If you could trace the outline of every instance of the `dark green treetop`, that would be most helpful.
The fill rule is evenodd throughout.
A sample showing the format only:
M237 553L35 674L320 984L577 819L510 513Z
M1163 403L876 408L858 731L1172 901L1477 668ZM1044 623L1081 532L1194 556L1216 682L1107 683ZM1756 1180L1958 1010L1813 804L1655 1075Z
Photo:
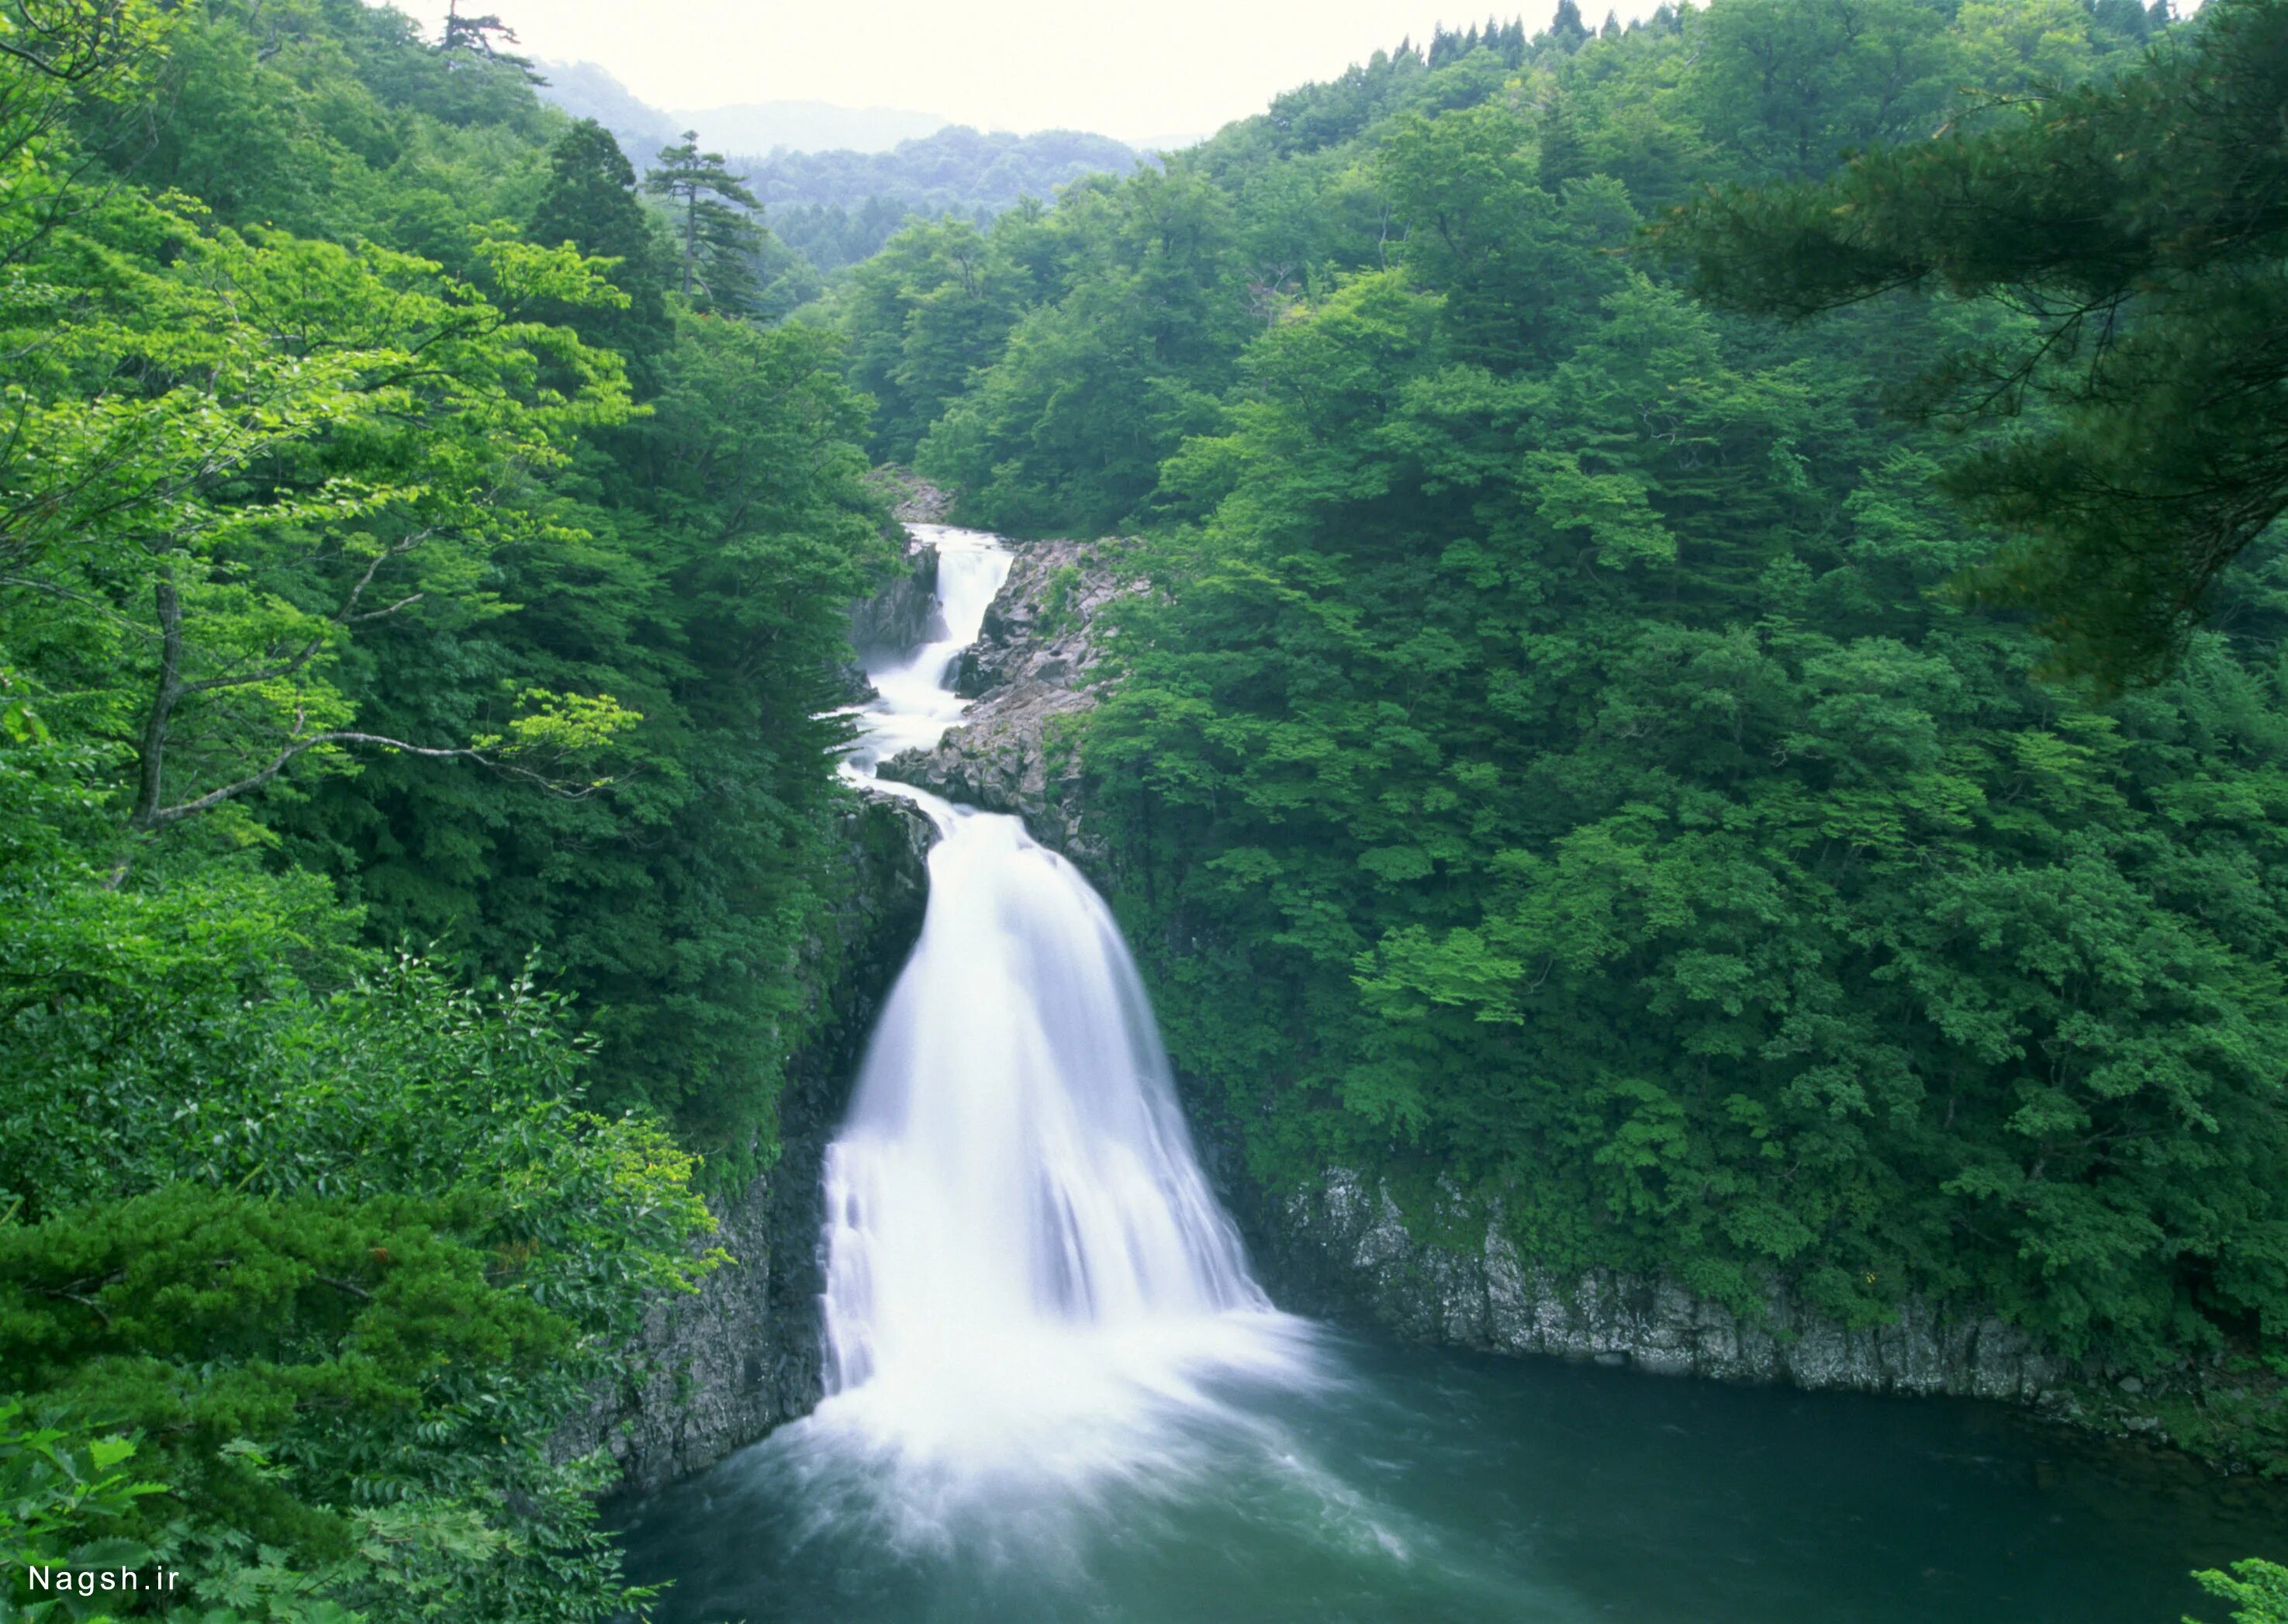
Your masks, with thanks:
M2021 321L1943 358L1917 404L1963 418L2018 419L2018 432L1956 464L1946 482L1976 515L2007 526L2020 540L1971 579L1979 598L2036 610L2062 665L2118 684L2149 678L2173 664L2208 606L2214 578L2288 507L2288 9L2258 0L2219 0L2185 34L2158 45L2140 70L2111 81L2058 91L1917 144L1861 156L1832 180L1705 196L1663 229L1706 297L1728 307L1800 319L1902 288L1997 299Z

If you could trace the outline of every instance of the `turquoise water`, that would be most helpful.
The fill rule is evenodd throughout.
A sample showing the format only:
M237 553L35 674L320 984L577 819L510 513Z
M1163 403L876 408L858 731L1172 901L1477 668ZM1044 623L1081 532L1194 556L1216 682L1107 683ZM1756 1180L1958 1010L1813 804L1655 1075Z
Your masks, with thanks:
M671 1624L1100 1620L1140 1624L1182 1620L1513 1620L1544 1624L2174 1624L2186 1612L2224 1624L2228 1609L2201 1597L2186 1572L2257 1553L2288 1558L2288 1501L2280 1491L2042 1426L2000 1406L1755 1389L1354 1342L1308 1332L1325 1379L1301 1386L1228 1378L1172 1412L1149 1451L1080 1476L1008 1464L985 1475L919 1472L810 1422L790 1428L663 1494L616 1508L637 1577L675 1584L659 1614Z

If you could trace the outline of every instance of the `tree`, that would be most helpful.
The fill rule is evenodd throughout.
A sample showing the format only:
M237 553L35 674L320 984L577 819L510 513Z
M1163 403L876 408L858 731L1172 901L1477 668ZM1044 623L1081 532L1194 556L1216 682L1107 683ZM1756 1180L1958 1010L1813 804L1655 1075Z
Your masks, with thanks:
M147 0L6 0L0 4L0 270L26 260L57 227L100 202L106 189L93 181L105 158L123 159L123 153L105 153L102 143L72 139L102 125L144 88L167 27L163 12Z
M625 306L595 301L549 310L548 315L575 327L592 345L616 350L648 377L651 363L671 339L665 304L667 276L655 232L637 195L638 180L632 165L609 131L592 120L583 119L562 135L548 153L549 179L532 213L526 235L543 245L568 244L585 258L606 263L610 281L628 296Z
M46 390L23 397L25 426L0 456L0 624L20 650L75 642L79 691L68 708L131 749L137 763L127 821L139 831L159 831L261 790L298 764L345 764L348 751L377 750L489 764L541 782L633 721L605 695L509 694L489 726L470 740L406 740L361 730L334 672L358 636L402 615L449 618L490 612L481 578L485 552L520 522L497 493L562 458L572 433L626 416L626 390L616 356L588 351L569 333L515 319L519 304L619 298L576 254L498 241L485 245L500 304L406 256L224 231L207 235L177 220L187 239L176 266L107 289L123 303L97 320L83 309L70 344L44 353ZM544 354L570 386L563 392L534 376ZM27 622L28 611L60 604L76 611Z
M1577 0L1559 0L1551 25L1545 36L1560 51L1569 52L1577 50L1591 36L1580 12Z
M739 259L757 247L760 228L742 210L760 207L740 177L727 170L721 154L698 151L696 131L686 131L680 144L663 149L655 166L647 172L646 190L682 205L682 292L688 300L712 278L726 296L736 292Z
M2229 1573L2210 1569L2193 1575L2208 1594L2220 1599L2245 1604L2231 1614L2233 1624L2288 1624L2288 1567L2254 1558L2234 1563Z
M1929 129L1951 87L1947 75L1954 52L1933 0L1734 0L1695 14L1697 48L1684 84L1689 104L1705 127L1758 177L1775 173L1796 179L1825 173L1848 150L1879 141L1894 140Z
M449 57L458 52L482 57L487 62L508 64L522 71L535 83L544 83L531 68L528 59L499 51L495 41L513 44L519 43L517 33L497 14L462 15L458 9L459 0L449 0L449 11L439 43L439 54Z
M1537 182L1542 189L1555 195L1566 181L1580 178L1589 173L1589 166L1580 137L1571 95L1561 87L1553 90L1541 106L1537 121Z
M1932 369L1921 409L2013 424L2015 432L1955 464L1945 484L1972 513L2010 528L2018 540L1967 582L1983 601L2035 610L2062 668L2118 685L2154 678L2180 659L2220 574L2288 508L2288 152L2277 136L2288 99L2288 10L2261 0L2220 0L2133 73L2110 82L2058 90L2001 122L1863 156L1833 181L1706 197L1663 228L1705 297L1728 306L1798 320L1901 289L1991 299L2015 315Z

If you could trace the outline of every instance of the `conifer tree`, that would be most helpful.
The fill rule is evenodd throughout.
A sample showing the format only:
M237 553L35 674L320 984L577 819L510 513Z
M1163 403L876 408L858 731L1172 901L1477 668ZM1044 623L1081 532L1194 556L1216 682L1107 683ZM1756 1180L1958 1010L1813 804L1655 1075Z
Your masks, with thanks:
M2048 96L2008 122L1863 156L1833 180L1709 196L1668 227L1706 297L1733 307L1800 319L1901 288L1994 296L2032 317L2029 343L1956 353L1931 370L1926 409L1965 418L2015 418L2041 405L2029 429L1958 463L1946 483L1972 511L2021 538L1974 579L1980 597L2038 611L2064 666L2119 685L2165 672L2204 614L2216 575L2288 510L2288 152L2279 133L2288 104L2288 10L2268 0L2219 0L2156 50L2144 70Z
M1542 107L1538 123L1539 147L1537 179L1542 190L1555 194L1565 181L1582 178L1591 172L1587 156L1579 135L1570 93L1561 88L1553 91Z
M703 259L719 289L741 252L751 253L759 242L759 230L739 209L759 209L759 203L744 185L745 177L729 173L721 154L700 152L695 131L685 131L681 143L662 150L657 165L647 171L646 190L667 198L682 211L681 289L687 299L702 283L701 270Z
M516 68L532 83L545 83L544 79L532 69L528 59L497 49L496 40L512 44L519 43L517 33L497 14L462 15L458 11L458 0L450 0L439 47L440 53L448 57L461 54L482 57L486 61L503 63Z
M1589 36L1589 32L1583 20L1577 0L1560 0L1547 36L1561 51L1570 52L1577 50Z
M663 250L636 194L635 170L608 131L593 120L583 119L560 138L549 154L550 178L528 227L528 239L544 245L572 244L582 255L616 260L610 280L630 297L627 308L600 307L565 312L560 317L590 340L620 351L639 372L667 343L669 324L665 305L667 278Z

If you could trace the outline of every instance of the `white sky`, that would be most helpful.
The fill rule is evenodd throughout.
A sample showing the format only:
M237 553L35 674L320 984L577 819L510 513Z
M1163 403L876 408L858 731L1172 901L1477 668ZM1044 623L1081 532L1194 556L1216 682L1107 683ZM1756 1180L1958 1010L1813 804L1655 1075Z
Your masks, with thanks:
M1423 42L1441 20L1465 27L1493 12L1524 18L1529 34L1547 24L1556 0L1517 0L1474 8L1471 0L1149 0L1148 4L1052 0L463 0L464 12L495 12L519 32L526 53L556 60L600 63L643 99L663 109L688 109L785 98L912 109L989 129L1077 128L1131 140L1204 133L1261 109L1277 91L1331 75L1409 36ZM433 29L446 0L396 0ZM1621 20L1650 13L1659 0L1620 0ZM1584 17L1595 28L1614 0L1583 0Z

